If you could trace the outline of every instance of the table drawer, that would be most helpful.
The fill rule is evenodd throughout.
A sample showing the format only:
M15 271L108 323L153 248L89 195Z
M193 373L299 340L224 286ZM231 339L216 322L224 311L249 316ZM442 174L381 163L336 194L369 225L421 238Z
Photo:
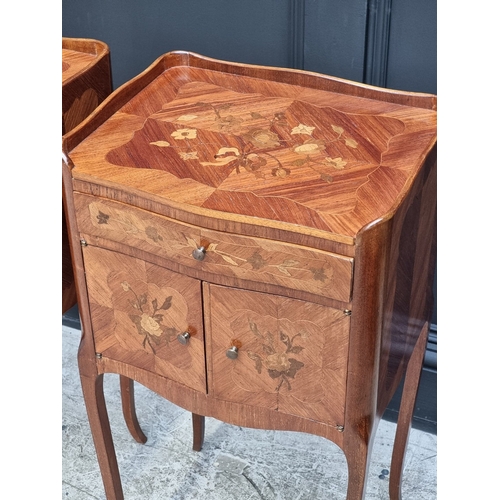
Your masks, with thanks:
M80 233L96 236L121 243L174 261L179 264L214 274L289 288L327 297L348 303L351 298L353 259L339 255L286 243L216 231L178 222L166 217L120 203L75 192L75 205ZM202 245L207 249L202 262L193 258L193 250Z

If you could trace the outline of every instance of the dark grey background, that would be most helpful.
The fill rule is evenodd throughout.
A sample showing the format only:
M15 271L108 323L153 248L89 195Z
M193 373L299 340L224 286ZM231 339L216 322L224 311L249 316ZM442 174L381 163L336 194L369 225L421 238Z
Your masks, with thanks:
M157 0L62 0L62 37L93 38L106 42L110 49L114 89L144 70L158 57L171 50L186 50L229 61L305 69L365 83L402 90L437 93L437 24L437 0ZM437 309L435 305L422 383L417 402L414 426L436 432ZM78 322L78 312L73 310L62 321ZM397 400L388 411L388 418L397 414Z

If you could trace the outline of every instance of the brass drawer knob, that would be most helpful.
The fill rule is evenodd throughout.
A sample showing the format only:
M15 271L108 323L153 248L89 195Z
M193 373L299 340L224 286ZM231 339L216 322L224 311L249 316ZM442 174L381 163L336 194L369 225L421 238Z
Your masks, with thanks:
M204 246L201 246L192 251L192 255L196 260L201 261L205 258L206 252L206 250Z
M187 345L190 338L190 333L186 331L182 333L177 336L177 339L181 344L186 345Z
M238 356L238 347L234 346L233 346L226 351L226 356L231 359L236 359Z

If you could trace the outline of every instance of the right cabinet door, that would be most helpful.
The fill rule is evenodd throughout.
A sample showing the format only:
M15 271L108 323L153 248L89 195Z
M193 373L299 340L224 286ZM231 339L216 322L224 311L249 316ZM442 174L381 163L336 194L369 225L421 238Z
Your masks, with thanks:
M209 301L205 311L209 316L207 332L209 345L208 359L210 376L209 391L215 398L269 409L318 421L332 425L343 425L344 418L348 346L350 318L339 310L312 303L280 296L248 291L213 285L207 285ZM234 360L225 354L233 346L237 347L239 353Z

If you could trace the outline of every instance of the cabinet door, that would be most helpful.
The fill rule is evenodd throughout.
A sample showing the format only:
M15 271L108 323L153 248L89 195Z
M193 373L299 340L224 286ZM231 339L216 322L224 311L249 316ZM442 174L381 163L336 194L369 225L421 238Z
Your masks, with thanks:
M299 416L333 425L343 424L346 383L348 341L350 319L342 311L312 303L284 297L211 285L206 288L209 292L207 338L210 348L209 368L211 372L209 391L217 399L262 407L280 412ZM232 360L225 354L232 345L238 347L238 357Z
M202 392L206 393L205 361L201 296L201 283L197 280L181 275L142 260L107 250L89 246L84 248L84 258L90 304L90 310L96 351L107 357L169 378ZM176 336L187 330L191 335L186 345L179 343Z

